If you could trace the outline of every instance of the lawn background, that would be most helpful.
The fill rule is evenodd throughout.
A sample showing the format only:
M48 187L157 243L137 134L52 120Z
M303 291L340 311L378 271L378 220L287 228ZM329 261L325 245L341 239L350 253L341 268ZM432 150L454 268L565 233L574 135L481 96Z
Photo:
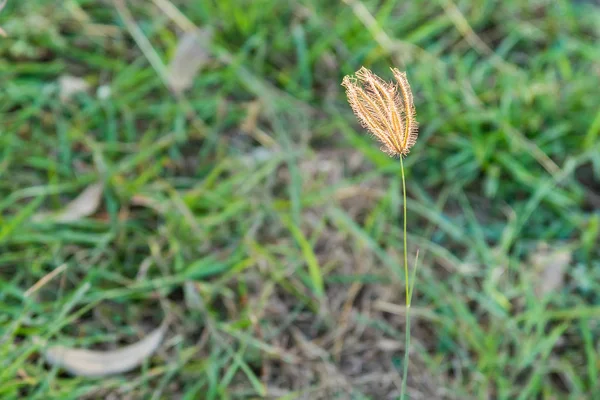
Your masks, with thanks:
M325 1L317 0L121 1L11 1L0 14L0 25L8 35L0 40L0 311L0 399L114 398L197 399L280 398L285 399L385 399L399 396L404 350L404 326L400 172L398 159L388 158L357 124L344 97L341 79L363 65L391 80L390 65L406 71L414 93L421 136L405 162L407 170L410 260L419 251L408 384L410 399L592 399L599 395L600 269L600 5L591 1ZM46 364L41 355L49 343L107 349L133 342L160 324L167 312L172 318L164 343L143 366L127 374L101 379L76 378ZM197 27L211 33L201 49L207 58L189 90L175 96L165 84L165 67L174 56L180 37ZM95 182L104 186L99 207L91 216L63 223L39 215L60 209ZM88 89L67 97L64 77L83 78ZM62 269L31 293L26 291L56 268Z

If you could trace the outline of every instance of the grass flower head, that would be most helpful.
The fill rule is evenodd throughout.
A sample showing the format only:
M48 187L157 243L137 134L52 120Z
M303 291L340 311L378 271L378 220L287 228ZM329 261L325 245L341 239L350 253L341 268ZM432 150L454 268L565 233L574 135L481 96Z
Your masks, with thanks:
M412 93L405 73L401 72L395 68L390 68L397 82L386 82L363 66L354 76L348 76L344 77L342 84L346 89L348 100L354 113L362 125L383 144L381 150L392 156L405 156L416 142L418 129L418 125L416 119Z

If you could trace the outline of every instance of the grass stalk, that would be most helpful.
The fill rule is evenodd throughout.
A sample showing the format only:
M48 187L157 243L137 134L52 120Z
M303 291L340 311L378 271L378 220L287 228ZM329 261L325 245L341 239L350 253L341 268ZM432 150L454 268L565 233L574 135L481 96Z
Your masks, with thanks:
M401 392L401 400L406 400L407 379L408 373L411 330L410 319L410 311L417 269L419 252L417 251L412 275L409 281L408 262L407 237L407 203L405 177L403 161L403 156L400 157L402 181L403 201L403 237L405 282L406 294L406 310L405 315L406 319L405 323L406 327L405 340L405 353L403 365L403 374Z

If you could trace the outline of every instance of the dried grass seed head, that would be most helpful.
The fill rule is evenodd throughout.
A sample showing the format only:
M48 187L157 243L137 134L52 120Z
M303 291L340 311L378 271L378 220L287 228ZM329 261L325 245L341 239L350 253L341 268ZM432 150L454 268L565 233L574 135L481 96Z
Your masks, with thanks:
M398 155L405 156L416 142L418 129L418 125L416 119L412 93L405 73L401 72L395 68L390 68L397 82L386 82L366 68L362 67L354 76L345 76L341 85L345 87L349 103L362 126L375 136L383 145L381 150L392 156Z

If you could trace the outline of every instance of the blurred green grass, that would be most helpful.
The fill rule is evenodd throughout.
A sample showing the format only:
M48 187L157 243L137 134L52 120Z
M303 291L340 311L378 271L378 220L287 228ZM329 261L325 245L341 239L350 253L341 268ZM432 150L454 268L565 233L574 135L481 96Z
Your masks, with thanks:
M127 2L128 11L158 57L166 64L174 53L186 19L167 11L172 4L195 26L213 28L209 60L183 97L173 97L112 2L68 1L61 6L40 0L24 2L10 1L0 15L0 24L9 36L0 40L0 359L0 398L17 398L199 398L396 398L399 392L404 338L402 248L399 162L384 155L356 123L339 87L342 77L365 65L386 78L390 64L407 71L415 97L421 137L407 159L410 251L419 249L421 264L417 277L409 387L410 398L569 399L593 398L598 392L600 289L600 6L584 1L363 1L177 1ZM90 347L125 342L161 323L161 305L175 316L166 341L148 363L128 375L99 380L74 378L46 365L39 355L46 341ZM88 218L68 223L36 221L39 212L59 209L95 181L106 185L99 210ZM544 278L531 260L543 244L571 254L564 280L543 297L535 294ZM81 76L91 88L67 101L60 100L60 76ZM27 290L61 264L66 270L26 297Z

